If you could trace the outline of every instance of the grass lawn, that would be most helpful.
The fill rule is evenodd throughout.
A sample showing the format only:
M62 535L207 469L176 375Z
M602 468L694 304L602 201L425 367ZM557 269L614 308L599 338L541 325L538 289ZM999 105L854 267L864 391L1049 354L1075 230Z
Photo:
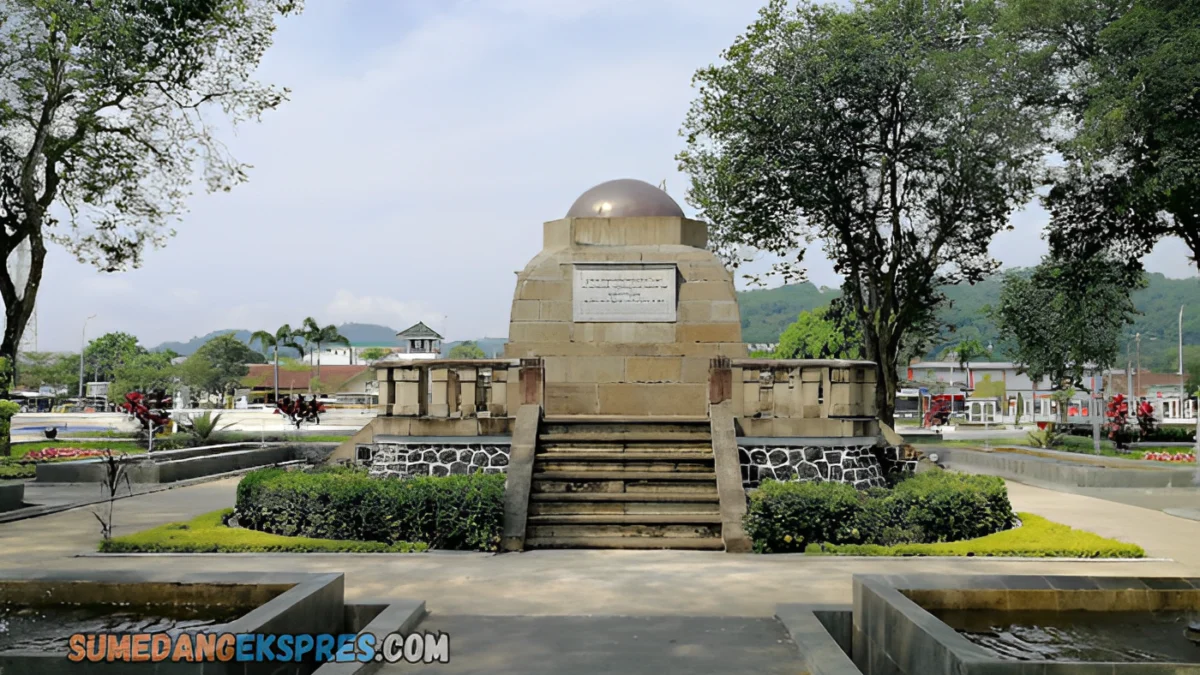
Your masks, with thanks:
M806 554L813 555L896 556L1030 557L1097 558L1144 558L1146 553L1140 546L1117 541L1051 521L1031 513L1018 513L1022 523L1021 527L970 540L955 542L885 546L873 545L820 545L812 545Z
M284 536L225 526L222 521L234 509L222 509L198 517L190 521L170 523L101 543L99 550L108 553L153 552L199 553L212 552L232 553L237 552L299 552L407 553L424 551L428 547L422 543L400 543L393 545L377 542L348 541Z

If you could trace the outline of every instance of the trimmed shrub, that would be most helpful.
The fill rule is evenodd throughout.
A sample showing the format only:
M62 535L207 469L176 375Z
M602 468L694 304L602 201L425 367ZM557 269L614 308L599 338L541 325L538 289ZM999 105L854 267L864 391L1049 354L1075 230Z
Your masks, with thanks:
M370 478L364 470L333 468L312 472L266 469L248 473L238 485L236 509L240 526L279 535L395 544L399 542L423 543L431 548L490 551L498 548L503 521L504 475L479 473L472 475L394 479Z
M972 475L941 471L915 475L898 483L885 501L889 502L891 513L896 523L906 527L915 527L925 534L923 538L909 541L930 542L957 541L979 537L1008 529L1012 525L1014 517L1004 481L996 476Z
M939 471L912 476L901 481L891 490L879 488L861 491L842 483L781 482L767 481L751 495L749 508L744 525L758 552L801 552L812 544L883 545L955 541L983 536L1011 528L1014 518L1004 482L997 477L964 475Z

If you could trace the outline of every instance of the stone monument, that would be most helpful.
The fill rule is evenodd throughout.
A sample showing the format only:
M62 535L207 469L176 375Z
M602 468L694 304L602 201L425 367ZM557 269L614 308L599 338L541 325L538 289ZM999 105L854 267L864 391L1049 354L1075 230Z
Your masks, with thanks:
M665 192L643 181L624 179L599 184L580 196L562 219L543 224L543 249L519 272L511 312L507 358L544 358L545 368L545 414L661 417L706 415L709 363L714 356L746 357L732 275L707 247L707 224L686 218L680 206Z

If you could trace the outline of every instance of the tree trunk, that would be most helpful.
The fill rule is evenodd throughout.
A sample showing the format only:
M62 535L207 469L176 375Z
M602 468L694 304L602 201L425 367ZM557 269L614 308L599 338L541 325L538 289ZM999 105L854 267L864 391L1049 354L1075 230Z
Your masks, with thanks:
M6 246L0 249L0 253L4 254L3 268L0 272L0 296L5 306L5 324L3 338L0 342L0 355L15 367L17 352L28 322L32 315L41 278L46 251L40 232L40 222L27 224L34 233L29 235L31 246L30 269L24 288L18 289L6 262L22 239L18 238L5 242Z
M278 345L276 345L274 349L274 402L278 405L279 395L279 364Z

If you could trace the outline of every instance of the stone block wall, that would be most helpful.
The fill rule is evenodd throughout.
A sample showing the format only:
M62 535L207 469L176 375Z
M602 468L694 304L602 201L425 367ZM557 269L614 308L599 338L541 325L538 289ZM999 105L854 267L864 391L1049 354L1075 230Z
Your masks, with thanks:
M859 489L887 486L886 476L894 472L912 473L916 467L916 456L904 448L867 445L837 447L819 446L795 446L749 445L739 444L739 454L744 487L756 487L765 479L788 481L840 482L850 484Z
M545 409L547 415L596 414L631 416L705 416L709 362L714 356L745 357L745 351L732 275L713 254L703 249L706 239L706 224L685 219L664 217L656 218L570 218L545 224L543 249L518 275L511 313L507 359L541 357L545 363ZM573 283L576 266L598 263L673 265L677 273L675 321L574 322Z
M422 476L438 476L471 474L481 470L487 473L504 473L509 462L509 445L464 442L435 444L423 443L387 443L365 444L358 446L358 463L369 467L368 471L371 476L385 478L406 478Z

